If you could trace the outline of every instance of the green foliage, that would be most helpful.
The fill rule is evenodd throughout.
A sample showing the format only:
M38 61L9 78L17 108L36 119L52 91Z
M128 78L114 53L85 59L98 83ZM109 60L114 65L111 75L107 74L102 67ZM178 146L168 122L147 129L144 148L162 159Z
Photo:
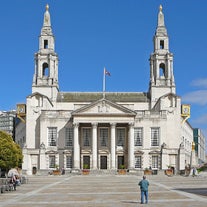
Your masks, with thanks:
M89 165L88 164L84 164L83 167L83 169L89 169Z
M125 169L125 165L122 164L118 167L121 169Z
M204 164L204 165L200 167L197 169L198 173L203 171L207 171L207 164Z
M0 168L8 170L11 168L18 167L20 167L23 161L23 158L22 151L19 145L15 143L10 135L5 132L1 131L0 132Z
M56 171L57 170L59 170L59 165L55 164Z

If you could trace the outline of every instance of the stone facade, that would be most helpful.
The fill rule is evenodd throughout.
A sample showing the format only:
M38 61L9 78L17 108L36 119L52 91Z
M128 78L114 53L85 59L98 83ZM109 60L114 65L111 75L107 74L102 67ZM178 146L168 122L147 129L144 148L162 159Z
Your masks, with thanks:
M169 39L164 22L164 15L161 7L158 14L158 23L154 38L154 50L150 57L150 83L148 92L105 92L104 94L100 92L60 92L58 81L58 56L55 52L55 41L52 31L48 5L45 10L43 25L39 39L39 50L35 55L35 69L32 87L32 94L27 97L26 132L26 143L23 149L24 157L23 170L30 174L37 170L39 173L51 171L57 167L72 171L78 171L86 166L92 170L116 170L122 167L129 169L129 171L142 171L146 168L151 168L155 170L165 170L169 165L174 167L177 171L184 170L186 164L190 163L190 146L193 140L193 131L188 122L182 122L181 111L181 98L176 95L176 88L173 70L173 55L169 50ZM187 141L188 145L183 142Z

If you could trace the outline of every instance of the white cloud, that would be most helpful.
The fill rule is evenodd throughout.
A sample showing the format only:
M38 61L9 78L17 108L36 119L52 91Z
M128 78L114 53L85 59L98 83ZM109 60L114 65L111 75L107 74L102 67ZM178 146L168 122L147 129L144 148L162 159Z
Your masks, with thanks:
M186 94L182 96L182 102L194 103L200 105L206 105L207 103L207 90L200 90L192 92Z
M193 80L191 84L192 86L201 87L207 88L207 78L205 79L199 79Z

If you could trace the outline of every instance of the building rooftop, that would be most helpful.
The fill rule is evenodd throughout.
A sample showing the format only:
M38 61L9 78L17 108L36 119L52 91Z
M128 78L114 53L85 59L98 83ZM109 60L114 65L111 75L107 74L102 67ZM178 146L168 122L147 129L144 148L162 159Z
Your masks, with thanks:
M59 92L57 98L57 102L93 102L103 98L103 92ZM140 92L106 92L105 94L105 98L113 102L149 102L149 100L148 93Z

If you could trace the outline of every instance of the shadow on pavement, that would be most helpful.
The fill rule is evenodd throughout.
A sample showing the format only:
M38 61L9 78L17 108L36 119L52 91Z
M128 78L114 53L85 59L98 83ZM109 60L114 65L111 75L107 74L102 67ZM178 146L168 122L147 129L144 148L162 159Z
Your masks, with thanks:
M174 190L184 191L185 192L194 194L203 196L207 196L207 188L178 188Z

